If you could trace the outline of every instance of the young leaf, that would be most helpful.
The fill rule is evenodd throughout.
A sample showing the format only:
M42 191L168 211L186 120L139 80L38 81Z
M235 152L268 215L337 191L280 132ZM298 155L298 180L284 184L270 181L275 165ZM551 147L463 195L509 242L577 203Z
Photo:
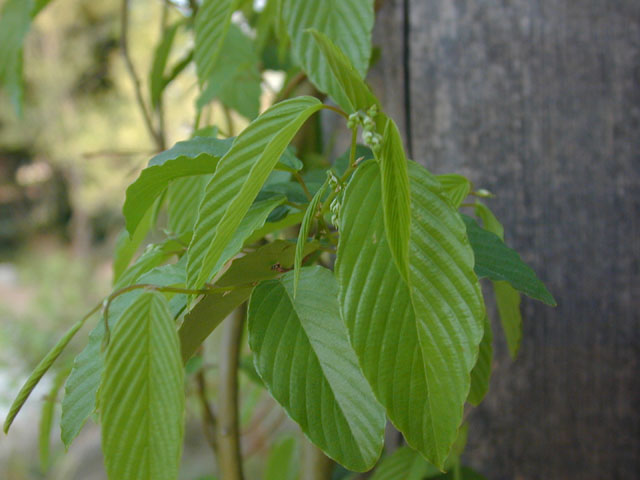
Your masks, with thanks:
M231 148L220 161L213 178L207 186L199 210L195 233L188 251L187 279L189 288L201 286L215 273L214 269L223 251L239 224L294 135L310 115L322 108L322 103L312 97L298 97L274 105L255 120L236 138Z
M237 2L236 0L204 0L200 6L196 15L195 22L195 47L194 58L196 65L198 78L201 86L205 84L210 77L214 69L231 22L231 15Z
M110 479L171 480L177 478L182 446L184 416L183 367L180 357L179 342L172 316L164 296L155 292L144 292L123 314L113 330L107 352L100 395L102 434L102 445L107 473Z
M296 250L294 266L294 281L293 294L295 299L297 291L297 287L299 282L299 277L302 264L305 243L319 203L323 196L327 186L328 186L328 178L320 189L316 192L308 206L302 221L301 224L296 246Z
M223 156L231 146L231 140L221 140L209 137L197 137L183 142L179 142L170 149L157 155L150 160L148 167L143 170L137 180L127 188L126 199L123 208L127 229L132 236L139 223L158 196L165 190L170 181L180 177L195 175L212 174L216 169L219 158Z
M154 52L151 71L149 75L150 93L151 104L154 109L158 107L161 99L162 93L166 85L164 75L170 51L178 29L182 22L177 22L167 28L159 42Z
M294 259L295 245L285 241L277 240L235 260L215 284L219 287L235 287L227 293L210 294L203 297L185 317L179 331L182 357L185 362L189 359L200 345L229 314L249 298L257 282L274 278L280 274L279 270L290 268L293 264ZM317 249L317 242L306 246L305 253L309 254Z
M473 271L473 253L468 244L464 224L442 192L439 182L422 167L409 161L411 201L411 227L408 283L403 280L396 267L386 240L381 199L381 178L377 163L368 161L359 167L346 190L341 212L340 238L336 267L340 287L340 300L351 340L365 375L379 400L386 408L388 417L404 435L409 445L418 450L434 465L442 467L457 434L470 384L470 373L475 362L482 335L482 322L485 314L479 283Z
M377 157L380 163L383 212L386 237L396 265L404 280L408 281L409 247L409 241L411 226L411 199L409 183L407 161L402 143L402 139L395 123L392 119L387 118L386 125L382 139L381 149Z
M416 451L406 446L397 449L392 455L383 459L376 469L374 474L370 480L421 480L439 474L439 470L429 463Z
M517 290L550 306L555 306L556 302L544 285L538 278L533 270L521 260L519 254L504 244L497 235L484 229L471 217L461 214L466 226L469 239L474 252L475 260L475 271L479 277L486 277L495 281L503 280L508 282Z
M85 318L75 323L55 345L39 363L24 383L18 394L11 405L3 426L4 433L7 433L13 421L29 396L42 377L49 369L71 340L84 324Z
M484 333L479 348L478 358L474 367L471 373L471 385L467 401L471 404L475 406L479 405L485 396L488 390L492 367L493 348L492 344L493 338L491 326L488 317L485 317L484 326Z
M368 68L371 51L371 33L374 21L374 11L373 0L327 0L319 1L297 0L283 0L281 13L291 40L293 57L306 73L311 81L323 92L330 94L341 107L347 108L351 103L343 93L326 58L312 36L306 30L315 29L332 39L338 49L342 51L360 78L364 77ZM370 102L365 108L371 107Z
M373 94L361 75L345 55L332 41L328 36L314 29L310 29L309 34L313 35L314 40L330 70L329 75L333 74L333 80L327 83L327 92L348 114L358 110L365 110L374 105L379 105L378 100Z
M463 201L469 194L471 190L471 184L469 180L461 175L453 174L446 174L442 175L438 175L437 178L440 182L443 188L444 193L448 196L455 208L459 208Z
M298 296L293 300L293 271L278 279L261 283L254 291L250 300L248 319L250 347L254 353L256 367L271 394L300 426L307 437L328 455L347 468L356 471L365 471L371 468L379 456L382 448L385 421L383 409L376 400L358 366L356 357L348 342L348 334L341 318L337 301L338 287L331 272L319 266L302 268Z
M493 213L486 205L479 201L476 201L474 206L475 214L480 218L485 229L495 234L504 242L504 229L503 225L499 222Z

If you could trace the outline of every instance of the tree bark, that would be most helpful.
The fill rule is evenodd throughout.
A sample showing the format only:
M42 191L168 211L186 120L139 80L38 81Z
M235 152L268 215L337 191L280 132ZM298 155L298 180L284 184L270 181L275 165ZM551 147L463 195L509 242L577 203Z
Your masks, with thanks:
M497 350L494 374L487 400L472 414L467 462L491 479L568 479L635 478L640 469L640 374L640 264L640 3L636 0L605 1L537 0L388 0L379 15L373 40L384 50L370 78L387 111L397 118L413 157L435 173L458 172L468 176L476 185L498 194L489 204L505 225L506 239L540 275L559 302L555 310L525 299L523 303L524 333L520 358L511 363L498 324L494 323Z

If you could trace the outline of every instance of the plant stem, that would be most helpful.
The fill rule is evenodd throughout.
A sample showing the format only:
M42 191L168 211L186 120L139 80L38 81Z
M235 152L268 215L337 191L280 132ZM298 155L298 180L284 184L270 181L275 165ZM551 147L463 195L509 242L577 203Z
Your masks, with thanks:
M337 113L346 119L350 118L349 117L349 115L347 113L340 109L336 107L329 105L323 105L323 108L333 111Z
M309 201L311 201L313 197L308 189L308 188L304 180L300 174L300 173L296 171L293 175L294 175L294 177L302 187L303 190Z
M123 57L125 62L126 68L133 83L136 99L144 120L145 125L156 146L160 150L165 150L165 143L162 137L155 129L152 122L151 116L144 101L142 94L141 83L137 74L129 53L128 44L129 8L129 0L122 0L121 9L121 27L120 44Z
M223 333L219 370L220 394L218 403L219 417L217 428L219 472L223 480L243 480L243 476L240 444L238 400L238 373L239 357L243 332L243 327L246 309L241 307L231 318L227 319Z
M289 82L281 91L277 96L274 103L284 100L290 97L291 93L307 78L305 73L301 71L292 78Z
M217 420L212 408L208 400L206 390L206 380L204 374L204 369L201 368L196 375L196 381L198 389L198 397L202 408L203 424L203 431L206 439L213 451L214 455L218 456L218 450L216 434L216 430Z

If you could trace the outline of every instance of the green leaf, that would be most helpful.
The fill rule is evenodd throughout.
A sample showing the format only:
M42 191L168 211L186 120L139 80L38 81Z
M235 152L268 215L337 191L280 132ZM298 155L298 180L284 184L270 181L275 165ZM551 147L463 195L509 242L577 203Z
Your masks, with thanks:
M154 110L159 106L164 88L167 84L165 81L164 75L170 51L178 29L182 23L181 21L175 23L167 28L159 42L154 52L149 78L150 88L150 96L152 107Z
M182 446L184 417L183 366L180 358L179 341L172 316L164 296L155 292L144 292L123 314L113 330L107 352L100 392L102 435L102 445L107 473L110 479L173 480L177 478Z
M31 13L33 4L32 0L6 0L0 12L0 86L4 87L13 105L15 111L20 115L22 111L23 88L22 83L22 45L30 26L31 20Z
M137 251L151 229L153 224L153 209L148 209L142 219L137 226L134 233L130 236L125 228L121 231L117 238L113 262L113 284L117 283L121 276L126 270Z
M313 37L316 45L329 68L326 83L326 91L316 83L319 89L329 94L348 114L358 110L366 110L373 105L380 105L363 78L363 74L357 71L349 59L332 41L328 36L314 29L308 30ZM315 75L307 71L308 76L313 80Z
M295 437L288 436L281 439L273 445L268 456L264 473L263 480L297 480L299 473L299 467L298 460L299 456L298 449L298 445Z
M508 282L517 290L548 305L555 306L556 302L544 285L538 278L533 270L521 260L519 254L504 244L497 235L484 229L471 217L461 214L466 226L469 239L475 255L475 271L479 277L484 277L497 281L503 280Z
M55 407L57 403L58 393L65 381L69 373L69 369L65 368L57 372L50 389L46 397L43 402L39 431L39 445L40 467L42 472L46 473L49 467L50 449L50 437L53 424Z
M297 241L294 265L294 282L293 293L294 299L296 298L297 288L299 281L299 277L302 264L305 243L311 227L311 225L316 215L316 211L319 203L323 197L325 191L328 185L328 177L327 180L316 193L309 204L302 221Z
M235 140L231 148L220 161L213 177L207 186L199 211L195 232L188 251L187 275L189 288L202 286L215 272L214 268L236 229L287 146L297 131L311 114L322 108L322 103L312 97L298 97L274 105L250 124Z
M185 317L179 330L182 357L185 362L189 359L201 344L230 313L249 298L257 282L274 278L280 274L279 270L289 268L293 265L295 250L295 245L281 240L277 240L235 260L215 284L219 287L234 287L226 293L208 294L201 299ZM307 244L305 252L310 253L317 249L317 243Z
M261 85L261 77L258 67L258 59L252 40L237 26L232 24L225 39L223 47L212 72L207 81L207 85L197 100L197 108L201 109L213 100L217 98L225 105L249 119L253 119L258 115L260 107Z
M510 355L515 360L520 348L522 337L522 319L520 307L521 299L520 293L511 286L508 282L502 281L494 281L493 284L494 293L503 331L506 339Z
M104 322L102 317L89 335L88 343L82 351L76 356L71 373L65 384L65 394L62 401L61 437L67 449L80 431L87 419L95 409L96 403L96 396L100 383L104 360L102 346L105 330ZM154 268L148 266L166 260L166 254L160 255L157 247L150 249L138 259L136 263L130 267L114 288L119 289L137 282L166 286L170 286L184 284L186 274L174 265L165 265ZM135 290L117 297L110 306L108 322L111 330L128 306L141 295L142 290ZM151 268L150 272L145 270Z
M84 324L85 318L75 323L55 345L39 363L30 375L25 382L11 405L3 426L4 432L7 433L13 421L29 396L42 377L49 369L71 340Z
M200 6L196 15L195 22L195 45L194 58L196 65L198 78L201 86L205 84L212 74L217 60L220 53L231 22L231 15L237 2L234 0L204 0Z
M444 193L448 196L455 208L459 208L464 200L469 194L471 190L471 182L466 178L457 174L445 174L443 175L438 175L437 178L440 182L443 188Z
M211 180L212 175L195 175L197 176L182 177L171 181L168 187L168 230L174 234L182 234L193 231L197 218L197 211L203 195L207 183Z
M157 155L150 160L148 167L143 170L137 180L127 188L125 202L123 208L127 229L132 236L138 224L142 219L155 200L166 188L170 181L180 177L195 175L212 174L216 169L219 160L231 146L231 141L207 137L197 137L186 141L179 142L170 149Z
M329 38L348 60L348 64L352 64L356 74L361 79L365 76L369 63L371 52L371 33L374 21L374 11L373 0L327 0L319 1L297 0L283 0L281 14L291 40L293 57L320 91L327 93L343 108L348 108L352 103L344 93L336 78L326 57L312 35L306 31L314 28ZM371 101L366 107L371 106Z
M404 280L408 282L409 258L409 241L411 226L411 197L409 183L407 161L402 143L402 139L395 123L392 119L387 118L386 125L382 139L381 148L377 157L380 163L382 194L383 213L386 237L396 265Z
M504 227L498 220L490 209L486 205L479 201L476 201L474 209L475 209L475 213L482 221L484 228L489 231L497 235L500 239L504 241Z
M486 480L486 478L468 467L461 466L457 472L453 470L446 473L435 476L428 478L435 480Z
M470 373L474 365L482 335L482 322L485 314L479 283L473 271L473 253L468 243L463 222L442 191L439 182L416 162L409 162L411 201L411 232L409 250L409 284L403 280L395 265L385 235L381 196L381 176L376 162L366 162L359 167L346 190L341 212L340 237L336 266L343 314L360 364L379 401L386 407L387 416L404 435L408 444L419 451L434 465L442 467L457 434L470 384Z
M397 449L392 455L383 459L376 469L374 474L370 480L422 480L429 476L439 474L439 470L430 464L416 451L406 446Z
M484 326L484 333L480 344L478 356L476 363L471 373L471 385L467 401L471 404L475 406L479 405L485 396L489 388L489 384L492 368L493 348L492 344L493 338L491 326L488 317L485 317Z
M286 273L279 279L261 283L254 291L250 299L248 319L250 347L254 353L256 367L271 394L285 409L291 418L298 423L306 436L330 457L351 470L366 471L372 467L381 453L385 422L384 413L359 369L356 357L348 342L348 334L341 318L337 301L338 287L331 272L322 266L302 268L298 296L293 300L293 272Z

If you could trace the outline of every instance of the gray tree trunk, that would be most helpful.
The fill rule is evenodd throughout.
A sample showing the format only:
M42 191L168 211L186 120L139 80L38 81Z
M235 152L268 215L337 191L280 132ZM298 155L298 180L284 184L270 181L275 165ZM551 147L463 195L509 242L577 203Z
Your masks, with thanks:
M505 225L507 242L517 249L546 282L560 304L555 310L527 300L522 303L525 321L522 351L515 363L509 361L502 335L496 332L495 371L487 401L472 414L467 461L490 479L631 479L640 476L640 185L640 0L388 0L379 14L374 40L384 52L370 79L390 114L398 119L412 156L435 173L458 171L499 196L489 203Z

